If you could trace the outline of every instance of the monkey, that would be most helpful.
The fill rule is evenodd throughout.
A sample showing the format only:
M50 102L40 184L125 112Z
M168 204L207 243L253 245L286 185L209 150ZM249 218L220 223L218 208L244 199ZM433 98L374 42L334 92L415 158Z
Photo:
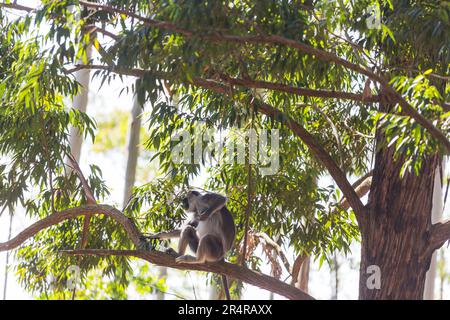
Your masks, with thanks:
M188 192L186 196L182 199L182 206L185 211L194 213L193 219L185 225L181 231L178 247L178 253L181 255L175 259L177 263L188 263L195 264L200 263L224 261L226 252L232 248L236 233L234 220L230 212L226 206L227 198L219 194L210 192L201 195L198 191L193 190ZM227 276L222 275L222 281L227 300L231 299L229 292ZM184 254L188 245L192 251L196 253L195 257Z
M201 194L197 191L193 190L188 192L186 196L182 199L182 206L185 211L194 213L193 219L182 229L178 249L178 253L182 255L177 258L177 262L190 263L196 263L215 262L223 260L227 251L231 250L235 237L235 227L234 220L230 212L226 206L227 198L217 193L208 192L205 194ZM196 254L196 258L185 254L187 244Z
M184 210L189 213L193 213L193 217L179 230L160 233L150 238L166 239L179 237L178 250L179 255L176 259L176 263L200 264L208 262L214 262L223 261L227 252L232 248L236 233L234 220L231 213L226 206L227 198L217 193L209 192L202 194L195 190L191 190L181 199L181 205ZM222 275L222 280L226 297L229 301L230 299L227 277ZM195 257L185 253L188 246L195 253Z

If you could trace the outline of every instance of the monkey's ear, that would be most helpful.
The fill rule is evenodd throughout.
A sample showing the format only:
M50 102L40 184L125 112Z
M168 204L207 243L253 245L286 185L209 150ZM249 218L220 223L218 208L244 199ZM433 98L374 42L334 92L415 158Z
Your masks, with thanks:
M194 190L192 190L191 193L192 194L196 196L199 196L200 194L198 191Z

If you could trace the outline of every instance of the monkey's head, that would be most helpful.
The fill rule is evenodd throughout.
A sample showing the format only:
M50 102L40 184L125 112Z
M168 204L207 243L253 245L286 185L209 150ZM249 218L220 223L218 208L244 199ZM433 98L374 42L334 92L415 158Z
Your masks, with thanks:
M201 194L197 191L193 190L187 193L185 197L182 198L181 204L183 209L187 211L192 212L196 210L197 199L200 195Z

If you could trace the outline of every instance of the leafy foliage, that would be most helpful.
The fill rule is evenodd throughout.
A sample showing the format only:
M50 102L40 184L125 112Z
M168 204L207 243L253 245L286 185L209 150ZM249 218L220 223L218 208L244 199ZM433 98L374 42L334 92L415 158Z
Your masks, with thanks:
M238 228L238 239L229 260L239 261L248 213L250 230L266 232L296 254L312 254L323 261L339 250L348 252L352 241L360 237L353 213L335 207L342 196L333 184L325 187L320 182L327 173L322 163L312 156L306 145L285 125L288 117L309 131L348 176L360 176L370 170L376 127L382 128L388 144L395 145L396 155L404 164L404 169L418 172L423 158L439 149L438 143L395 104L388 110L380 110L376 104L311 97L278 90L228 84L224 79L234 78L268 82L315 90L362 92L367 78L340 65L319 60L292 47L259 42L215 41L214 37L279 36L333 53L342 58L386 75L395 89L418 111L447 134L449 114L441 107L448 100L449 86L436 75L448 73L449 49L449 7L446 1L391 1L387 0L289 1L210 1L188 0L176 1L110 0L97 2L113 7L117 12L84 7L76 0L43 0L36 10L17 16L0 10L0 204L13 211L20 203L33 218L41 218L52 212L86 203L78 178L63 163L70 152L68 145L69 126L76 127L87 138L95 139L96 122L85 114L69 107L70 101L80 90L72 72L81 64L91 66L103 85L122 79L123 75L140 72L137 84L121 91L135 93L141 102L150 101L151 107L144 116L149 133L145 145L160 168L155 179L136 189L126 211L147 233L165 230L179 226L184 215L177 202L180 194L189 187L202 187L226 194ZM75 219L46 230L17 250L17 273L25 287L40 294L47 291L45 280L50 273L55 274L60 284L67 280L67 266L80 263L83 281L95 285L92 276L96 267L105 266L104 274L117 280L104 290L112 297L123 298L131 267L125 258L84 258L80 261L59 254L60 249L77 247L83 221ZM263 176L255 164L222 161L216 153L211 155L216 161L212 166L205 157L179 164L174 158L175 136L182 131L194 137L190 142L192 151L199 138L212 132L235 139L235 131L252 129L260 136L264 130L278 129L280 133L280 166L276 174ZM90 246L100 248L126 248L132 245L122 230L101 216L92 220ZM91 165L89 183L99 201L108 194L99 166ZM269 104L283 113L285 119L273 119L256 112L261 104ZM379 28L369 28L366 22L371 7L380 9L383 17ZM98 136L109 149L107 128L121 123L118 119L100 123ZM209 84L222 84L225 94L195 86L195 79L207 79ZM86 49L90 45L97 51L92 61L87 61ZM255 269L261 264L257 257L249 257ZM84 297L104 297L100 294L83 292ZM150 290L143 279L140 283L140 291ZM56 292L65 290L62 285L53 288ZM399 57L395 64L389 57ZM159 23L144 23L150 19Z

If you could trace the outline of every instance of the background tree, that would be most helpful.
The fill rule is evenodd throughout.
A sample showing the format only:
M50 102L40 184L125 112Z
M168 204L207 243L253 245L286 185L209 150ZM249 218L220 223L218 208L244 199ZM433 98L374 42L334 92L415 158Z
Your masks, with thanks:
M66 267L82 254L82 279L102 263L126 286L130 255L161 265L221 273L291 298L311 298L306 293L278 279L282 266L295 276L301 270L282 257L284 247L294 251L299 257L312 256L324 261L332 258L335 251L349 252L351 242L361 238L360 299L421 299L432 253L449 239L450 223L430 223L435 172L450 149L448 122L449 5L444 1L399 1L394 5L389 0L329 1L167 1L43 1L37 9L3 1L0 7L27 11L26 15L14 19L1 12L0 119L0 152L9 159L0 169L0 204L13 210L19 200L31 215L43 219L32 228L0 246L0 251L18 247L18 273L29 290L46 291L44 278L51 271L62 285L67 277ZM80 89L72 74L83 69L95 70L92 76L101 78L104 85L126 75L138 78L132 89L142 101L151 101L152 108L145 117L150 131L146 146L159 164L158 177L137 189L125 212L135 223L108 205L86 205L88 192L101 200L107 193L99 167L93 165L85 184L74 174L66 174L63 159L69 154L68 127L74 125L86 136L94 138L94 122L84 113L65 107L64 99L73 97ZM238 238L228 263L205 266L175 265L173 257L156 251L142 251L141 230L154 232L177 227L184 215L177 205L175 197L204 173L207 177L205 188L226 194L238 225ZM267 128L280 130L280 168L275 175L262 175L256 165L220 162L210 167L205 158L180 164L172 158L173 136L180 131L205 135L212 129L234 140L239 136L235 129L254 129L259 137ZM91 220L89 247L109 249L71 250L79 247L80 215ZM272 278L253 271L260 269L261 261L254 253L260 242L272 269ZM367 285L372 264L380 268L381 286L378 291ZM77 64L91 42L98 55L92 62ZM367 206L360 200L369 175L372 181ZM325 186L318 181L329 175L334 182ZM280 240L276 256L273 252L275 235ZM175 106L170 97L175 94L180 100ZM81 18L87 9L89 20ZM31 235L34 241L22 244ZM107 40L96 37L100 32ZM46 232L35 233L46 226Z

